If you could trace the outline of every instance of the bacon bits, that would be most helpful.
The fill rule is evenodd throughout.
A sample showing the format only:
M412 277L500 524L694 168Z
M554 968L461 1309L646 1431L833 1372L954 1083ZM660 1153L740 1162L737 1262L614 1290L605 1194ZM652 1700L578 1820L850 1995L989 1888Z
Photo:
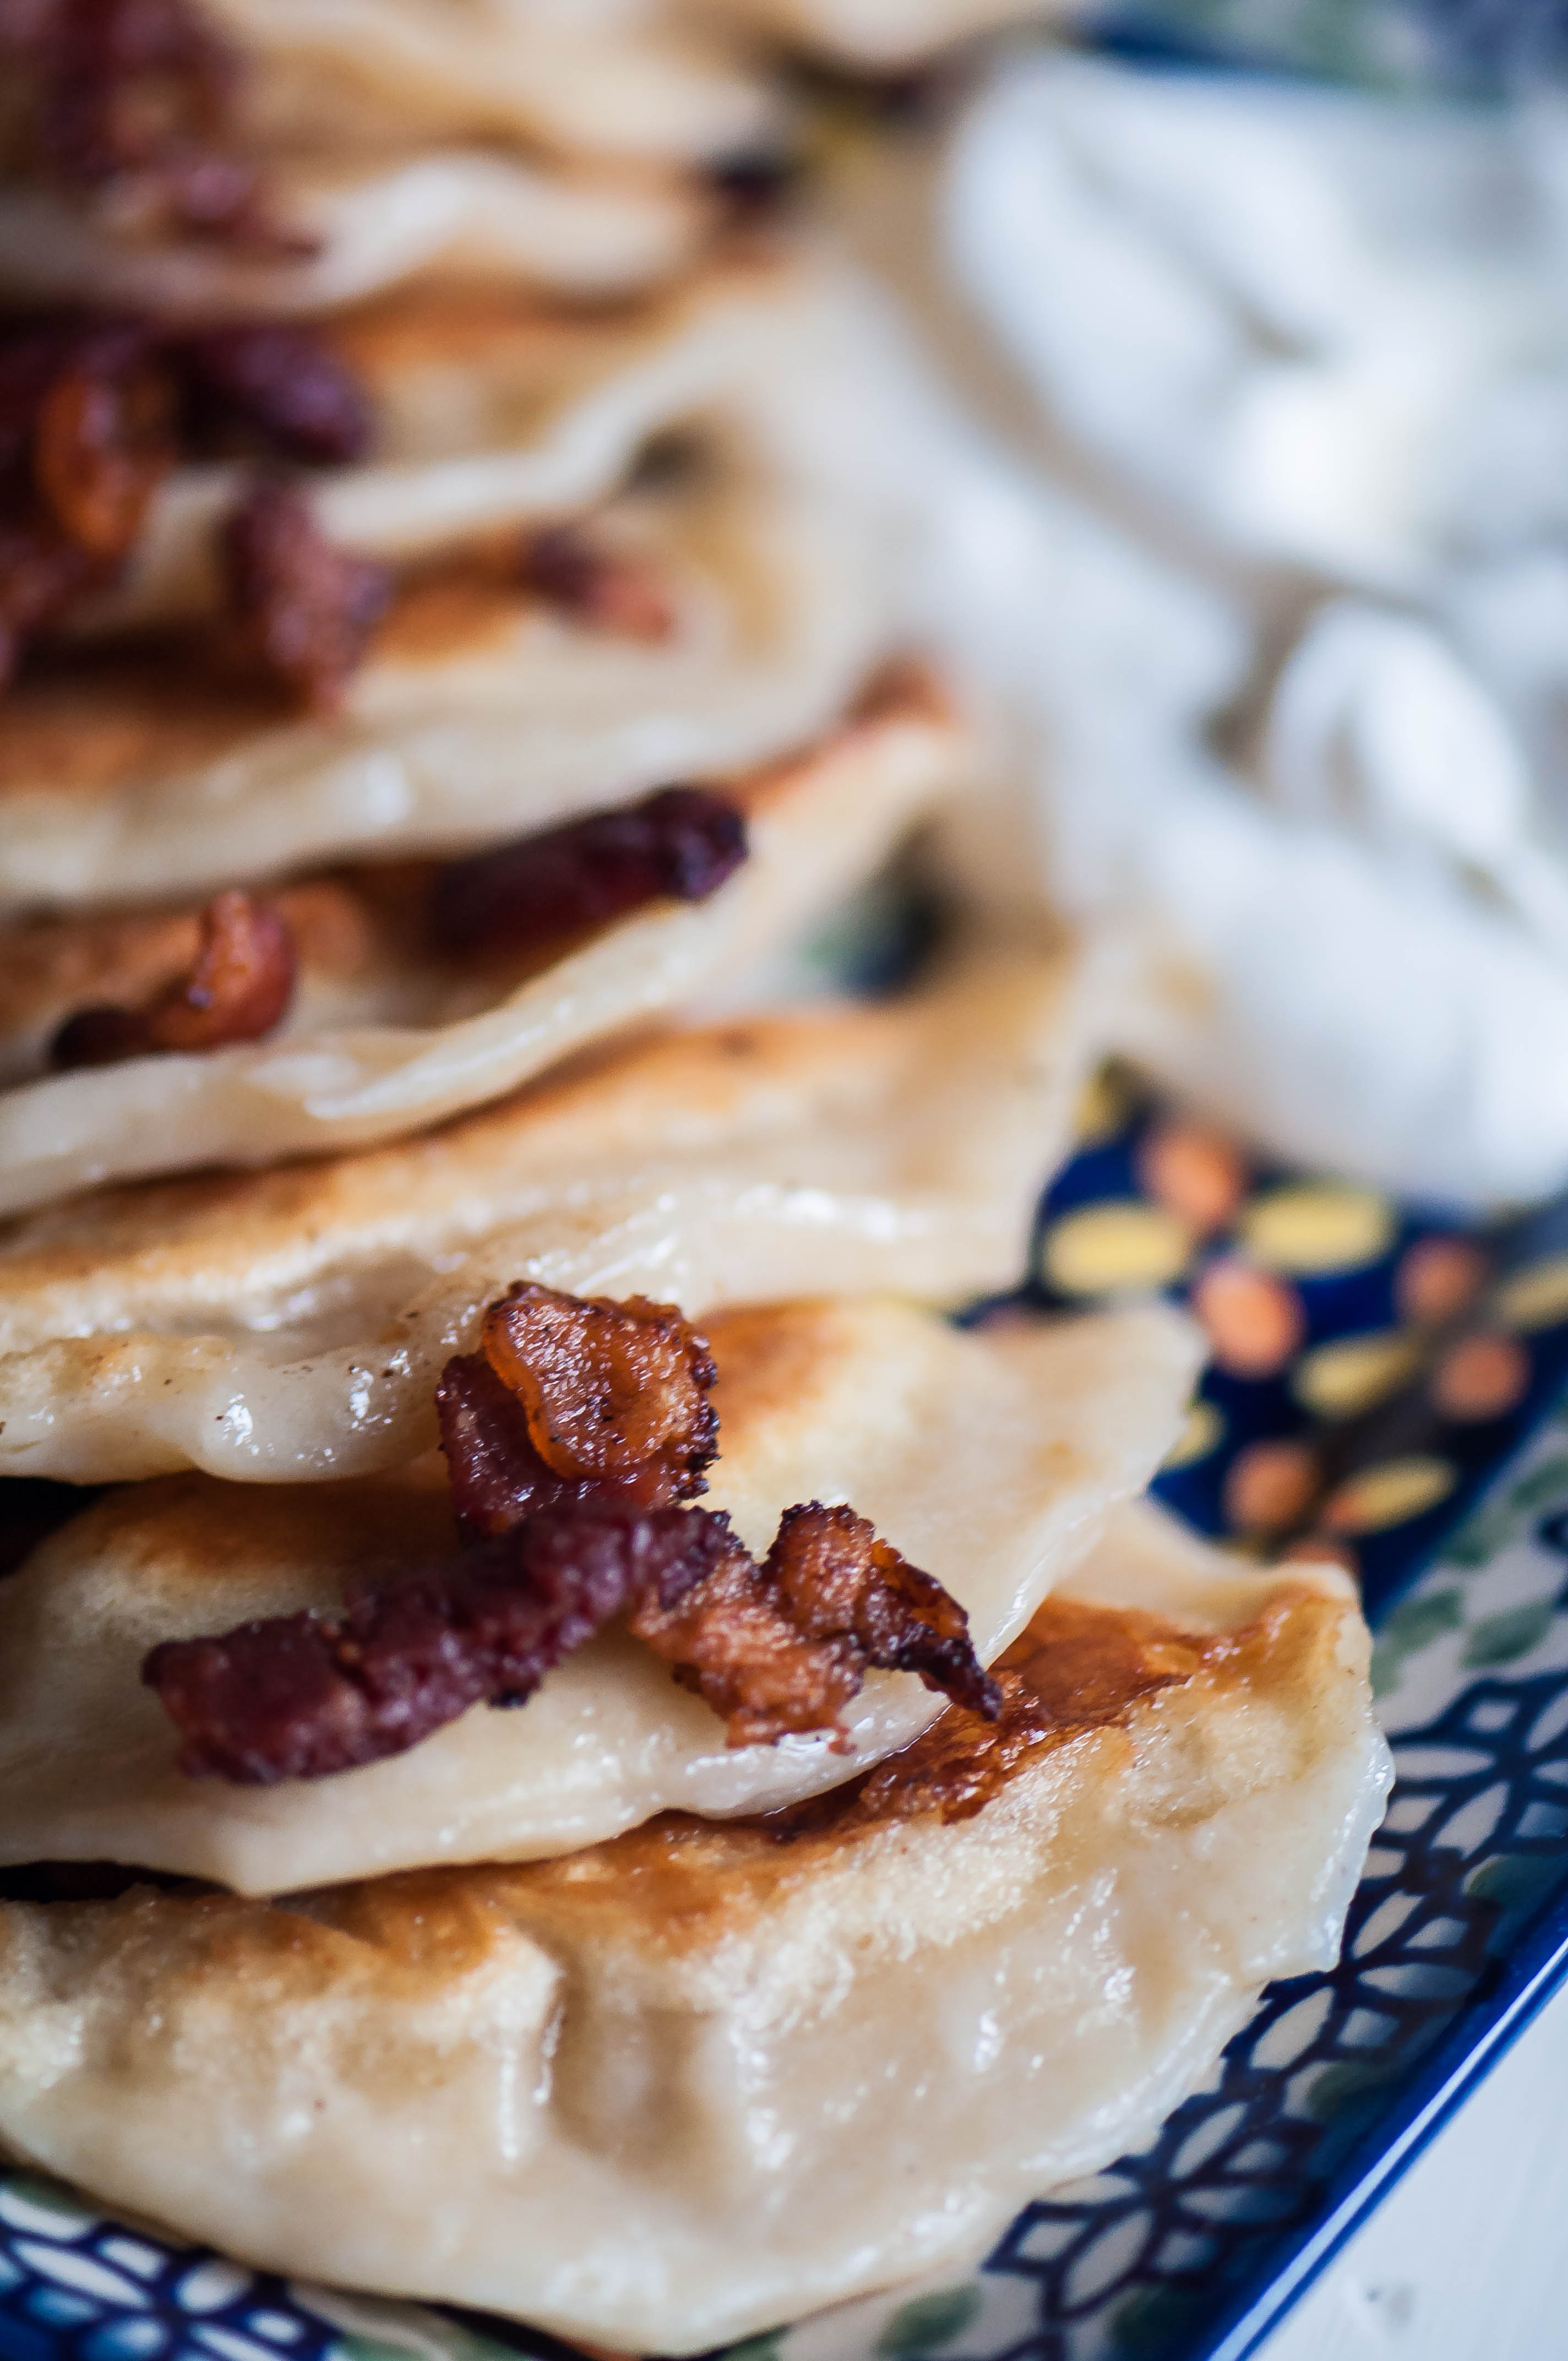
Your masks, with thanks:
M675 1308L639 1296L622 1301L584 1299L524 1283L487 1312L480 1343L488 1363L521 1404L533 1448L555 1475L624 1493L644 1506L667 1506L706 1489L702 1475L717 1451L718 1422L707 1395L718 1375L706 1343Z
M312 329L301 325L263 323L225 327L186 340L177 348L190 428L196 440L209 443L239 434L254 439L271 454L309 464L343 465L363 456L372 430L368 400L360 382Z
M192 969L141 1009L107 1005L88 1007L69 1017L55 1035L49 1061L57 1069L103 1065L143 1055L199 1051L265 1037L283 1019L293 993L296 963L292 933L273 906L240 892L219 895L202 913L200 947Z
M554 1474L534 1449L520 1401L482 1354L454 1356L445 1364L435 1395L442 1449L447 1461L453 1503L460 1537L473 1543L501 1535L536 1513L582 1502L593 1497L595 1487Z
M602 1505L541 1516L458 1559L400 1576L363 1595L334 1619L302 1613L243 1625L221 1637L165 1642L150 1651L141 1669L182 1736L178 1765L187 1773L252 1784L324 1776L404 1752L482 1699L498 1706L521 1705L549 1671L638 1598L674 1606L734 1544L726 1520L699 1511L646 1510Z
M674 616L667 598L651 573L630 560L598 549L574 525L549 527L531 536L524 547L520 577L523 585L586 627L655 644L669 639L674 628Z
M453 862L439 872L432 892L429 923L438 946L455 954L538 955L663 897L695 903L708 899L745 861L748 848L745 817L735 801L715 790L684 785L662 789L637 803L582 818L502 847Z
M968 1709L991 1720L999 1709L999 1693L975 1657L964 1611L935 1579L908 1563L850 1508L809 1502L786 1510L766 1559L760 1567L736 1541L706 1578L672 1605L648 1598L632 1612L630 1630L674 1665L677 1676L726 1720L729 1746L774 1742L787 1734L834 1729L872 1666L911 1672Z
M387 568L337 551L322 534L303 497L283 486L265 486L253 492L232 514L223 529L221 551L228 604L241 653L285 686L313 711L330 712L340 703L346 683L362 660L371 633L389 603L392 580Z
M324 1776L406 1751L476 1704L521 1706L550 1670L630 1608L630 1629L674 1665L678 1677L726 1718L730 1746L773 1742L784 1734L832 1729L872 1664L908 1670L989 1720L1000 1710L1000 1693L974 1659L962 1611L940 1587L906 1563L850 1510L809 1503L786 1512L769 1559L759 1568L721 1513L592 1500L541 1512L449 1561L399 1576L365 1592L335 1618L302 1613L243 1625L221 1636L162 1642L141 1667L182 1737L178 1763L186 1773L251 1784Z
M170 405L169 383L155 360L148 331L132 320L66 318L21 323L0 339L0 678L3 683L30 636L58 621L77 599L113 582L173 456L167 431Z
M618 1616L725 1720L729 1746L773 1743L790 1733L829 1731L845 1747L839 1718L872 1666L910 1672L967 1710L993 1721L1002 1696L975 1656L964 1611L934 1578L910 1564L849 1506L806 1502L785 1510L765 1561L754 1560L724 1515L677 1504L701 1487L718 1432L707 1393L716 1377L706 1344L674 1309L634 1297L622 1304L521 1284L486 1314L480 1354L455 1356L444 1370L436 1402L464 1554L396 1576L365 1591L336 1617L302 1613L244 1625L222 1636L163 1642L142 1669L181 1734L181 1768L249 1784L327 1774L402 1752L481 1700L499 1707L523 1704L549 1671Z
M30 81L30 126L38 160L56 181L72 191L113 195L116 216L145 235L160 231L286 251L298 250L299 241L281 236L266 217L258 172L233 147L239 75L236 57L188 0L41 0L9 47Z

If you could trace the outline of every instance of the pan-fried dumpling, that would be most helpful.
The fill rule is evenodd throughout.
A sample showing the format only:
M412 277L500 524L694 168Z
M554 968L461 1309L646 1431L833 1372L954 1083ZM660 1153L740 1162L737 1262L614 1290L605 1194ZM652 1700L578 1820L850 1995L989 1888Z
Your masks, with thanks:
M742 266L712 266L661 299L584 312L513 297L409 290L323 324L314 332L322 351L351 374L367 409L366 449L352 464L319 464L297 482L326 538L358 555L405 564L483 534L595 512L651 461L675 454L689 483L745 456L755 467L830 467L854 400L844 381L850 296L828 272L760 256ZM88 635L190 621L219 604L213 529L244 487L241 468L210 460L179 468L159 490L115 589L75 614L72 629Z
M0 703L0 909L126 904L232 888L334 859L447 852L521 833L667 783L752 764L796 749L838 719L899 631L888 530L872 504L847 498L830 446L855 446L854 405L837 390L850 362L841 305L812 277L762 272L711 282L655 317L575 332L492 307L385 313L341 330L338 346L366 379L376 434L367 462L302 482L329 538L400 568L393 603L331 719L291 718L284 703L216 664L200 631L215 593L208 545L237 488L232 470L190 470L174 478L117 598L83 618L80 642L45 646ZM592 551L651 586L668 626L647 639L573 618L531 588L521 560L525 529L588 510ZM191 639L119 636L118 624L195 624ZM683 438L674 467L637 471L671 433Z
M721 161L755 151L778 132L778 107L764 85L670 8L641 0L616 0L611 9L554 0L203 0L207 14L245 59L244 117L252 137L360 145L473 138L544 146L557 152L663 161Z
M1169 1532L1117 1522L1094 1560L1089 1597L1053 1595L1003 1663L1008 1701L995 1733L953 1709L897 1762L784 1819L718 1827L678 1815L547 1864L424 1872L269 1904L137 1889L111 1903L13 1905L0 1915L0 2132L12 2154L258 2264L387 2292L459 2301L627 2351L696 2352L909 2276L967 2265L1029 2196L1113 2160L1197 2084L1269 1980L1329 1966L1390 1773L1367 1693L1367 1635L1343 1575L1300 1565L1245 1576Z
M783 943L872 873L917 815L953 785L966 741L957 724L919 686L898 688L811 752L728 787L744 815L751 851L741 865L702 901L655 900L602 928L537 972L500 982L422 948L420 910L380 938L369 929L346 1001L329 997L345 981L329 975L319 996L309 971L288 1019L269 1039L178 1054L137 1056L25 1082L0 1096L0 1211L17 1211L100 1181L214 1165L265 1165L295 1155L399 1137L500 1094L594 1039L677 1007Z
M328 1778L247 1787L180 1773L173 1728L137 1669L155 1642L340 1601L345 1583L452 1548L452 1513L444 1465L436 1455L402 1475L339 1486L233 1488L200 1476L164 1478L112 1494L44 1543L0 1588L0 1860L110 1859L211 1878L254 1894L444 1861L543 1857L606 1837L674 1806L724 1816L796 1801L908 1742L930 1721L940 1702L910 1674L873 1674L843 1717L851 1752L834 1751L828 1732L729 1749L723 1722L641 1644L613 1628L567 1658L520 1711L476 1708L405 1753ZM1197 1364L1197 1338L1183 1319L1158 1306L1053 1325L1036 1321L974 1334L890 1299L850 1298L721 1312L706 1324L717 1367L720 1449L702 1506L727 1510L748 1548L766 1549L784 1508L810 1499L846 1500L964 1606L981 1660L993 1658L1092 1541L1113 1503L1145 1484L1171 1440Z
M154 115L124 103L81 161L57 137L63 111L41 99L42 136L23 127L49 66L47 42L29 46L29 17L0 29L0 60L9 103L0 131L0 288L15 301L75 302L173 315L269 317L323 312L415 280L538 286L602 299L665 277L689 260L722 216L699 168L775 144L780 111L765 87L698 36L644 8L595 25L568 10L477 0L456 8L417 0L189 0L167 16L161 109L178 124L181 100L192 100L203 146L247 191L236 212L183 211L179 181L159 181ZM84 75L88 105L100 99L94 59L70 60L64 71ZM226 50L222 75L202 70L201 45L218 41Z
M884 1289L942 1302L1008 1287L1023 1266L1038 1185L1064 1152L1080 1082L1095 1049L1101 962L1070 951L981 960L923 992L878 1005L753 1016L610 1050L490 1110L396 1146L264 1174L140 1186L43 1213L15 1225L0 1248L0 1473L108 1482L198 1466L221 1477L267 1482L359 1475L406 1463L434 1441L433 1389L447 1356L473 1349L482 1309L518 1279L583 1295L649 1293L697 1315L720 1303Z
M61 301L200 320L307 315L345 307L414 280L472 286L515 286L602 299L621 296L670 277L695 259L714 216L703 192L674 177L647 170L612 174L553 169L482 148L433 148L424 152L342 159L279 157L268 170L269 192L276 220L300 250L279 258L203 238L151 244L120 236L99 215L49 188L0 183L0 291L13 304Z

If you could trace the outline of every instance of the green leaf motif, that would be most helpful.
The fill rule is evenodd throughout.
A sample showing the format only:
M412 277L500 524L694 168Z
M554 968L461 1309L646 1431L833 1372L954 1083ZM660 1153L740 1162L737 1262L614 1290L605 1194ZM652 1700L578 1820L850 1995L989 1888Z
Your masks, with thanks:
M1464 1572L1473 1572L1488 1564L1510 1542L1518 1522L1513 1510L1495 1509L1471 1520L1444 1545L1437 1564Z
M1521 1512L1555 1504L1568 1496L1568 1455L1560 1455L1545 1460L1521 1479L1509 1493L1509 1505L1514 1511Z
M917 2298L900 2307L884 2326L874 2350L887 2361L901 2361L901 2357L924 2353L951 2343L971 2323L981 2307L981 2290L971 2283Z
M725 2350L721 2361L779 2361L784 2331L775 2330L746 2340Z
M1156 2361L1190 2329L1201 2306L1196 2293L1179 2288L1146 2287L1136 2290L1117 2308L1111 2324L1111 2342L1116 2354Z
M1400 2069L1397 2063L1360 2063L1344 2059L1329 2065L1313 2080L1307 2096L1307 2111L1317 2122L1327 2122L1381 2095L1387 2085L1398 2078Z
M1465 1879L1465 1893L1491 1902L1507 1913L1530 1910L1568 1880L1568 1865L1560 1852L1542 1854L1500 1854L1484 1863Z
M1374 1697L1385 1697L1397 1687L1405 1659L1464 1625L1462 1594L1456 1587L1406 1599L1396 1608L1377 1633L1371 1661L1370 1675Z
M1550 1600L1532 1602L1487 1617L1475 1624L1469 1632L1462 1660L1467 1667L1481 1667L1512 1662L1533 1651L1548 1634L1553 1620L1553 1604Z
M1422 1649L1445 1633L1460 1629L1464 1620L1462 1592L1451 1588L1408 1598L1400 1603L1390 1615L1378 1633L1379 1645L1395 1647L1402 1654Z

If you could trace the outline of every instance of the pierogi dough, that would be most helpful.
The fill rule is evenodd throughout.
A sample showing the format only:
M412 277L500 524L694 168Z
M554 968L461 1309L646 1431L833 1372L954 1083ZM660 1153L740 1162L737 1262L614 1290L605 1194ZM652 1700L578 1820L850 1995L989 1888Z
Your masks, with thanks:
M199 1466L218 1477L264 1482L353 1476L407 1463L434 1442L433 1389L447 1356L475 1348L482 1310L519 1279L582 1295L649 1293L697 1316L722 1303L884 1289L939 1302L1006 1289L1022 1270L1041 1181L1063 1156L1104 1012L1104 961L1070 947L1051 954L978 954L927 989L878 1005L753 1016L604 1051L499 1105L395 1146L268 1173L119 1190L22 1220L0 1245L0 1472L101 1483Z
M455 1542L444 1465L435 1454L403 1476L338 1486L233 1488L198 1476L162 1479L112 1494L43 1545L0 1589L0 1861L109 1859L207 1877L257 1894L443 1861L545 1857L620 1831L673 1806L729 1816L815 1794L907 1742L935 1717L940 1701L911 1674L873 1674L844 1717L852 1752L834 1752L826 1733L730 1750L722 1722L641 1644L613 1630L567 1657L520 1711L475 1708L405 1753L332 1778L253 1787L185 1777L175 1768L176 1735L138 1667L157 1641L226 1630L246 1620L337 1605L355 1580L451 1552ZM703 1506L728 1510L748 1548L765 1550L786 1507L814 1499L848 1501L963 1605L982 1663L1009 1642L1047 1590L1085 1554L1113 1503L1145 1484L1170 1443L1197 1367L1199 1340L1189 1323L1163 1305L1055 1324L1031 1320L973 1334L889 1299L857 1298L724 1312L706 1323L717 1366L720 1448Z
M779 254L708 266L661 298L586 310L517 297L413 290L355 309L316 331L322 348L353 375L369 414L367 451L352 463L313 467L297 484L328 540L360 555L402 564L513 526L559 522L613 500L649 457L677 445L683 480L699 497L715 474L817 473L858 431L854 357L869 368L850 290L828 269ZM244 487L240 468L214 460L181 467L160 489L119 586L72 619L82 636L187 621L215 610L220 595L212 546L213 528Z
M721 160L757 149L781 128L778 105L762 82L663 0L614 0L609 7L578 0L203 0L204 11L244 57L249 79L242 99L251 135L332 145L381 146L402 138L510 140L558 151L671 162Z
M16 1212L105 1180L216 1165L268 1165L295 1155L399 1137L496 1097L592 1041L678 1007L796 936L817 913L870 877L905 829L959 776L966 740L956 720L916 687L880 702L815 751L730 786L746 815L750 857L702 903L658 900L601 928L576 948L475 1007L472 984L454 990L452 964L422 963L417 950L368 969L356 1001L334 1022L315 1012L305 991L280 1030L266 1040L197 1052L134 1058L27 1082L0 1095L0 1212Z
M280 249L124 220L114 202L29 175L29 159L0 158L0 290L14 300L63 300L193 316L282 316L327 311L392 287L428 281L538 286L591 298L615 295L665 277L689 260L723 218L702 167L775 146L781 109L763 83L657 7L618 11L614 22L585 20L581 11L472 0L455 7L410 0L198 0L197 15L228 41L238 72L220 147L259 170L266 222L285 240ZM0 65L19 81L23 64L0 49Z
M49 189L0 183L0 292L12 305L63 302L197 322L312 315L342 308L409 282L521 288L599 299L619 297L667 279L694 260L714 221L712 202L685 181L652 172L604 175L548 169L478 148L434 148L421 154L345 159L280 158L268 175L277 219L309 250L299 259L271 260L212 241L142 244L116 236L99 217Z
M1269 1980L1329 1966L1390 1773L1366 1686L1367 1636L1344 1576L1305 1565L1245 1577L1190 1540L1118 1521L1091 1565L1089 1599L1050 1598L1005 1663L1011 1696L997 1734L952 1709L904 1758L782 1823L707 1824L678 1815L548 1864L420 1872L269 1904L135 1889L116 1903L13 1905L0 1913L0 2134L14 2155L259 2265L381 2291L475 2304L627 2351L694 2352L909 2276L967 2263L1029 2196L1113 2160L1195 2086ZM1117 1603L1123 1554L1135 1601Z

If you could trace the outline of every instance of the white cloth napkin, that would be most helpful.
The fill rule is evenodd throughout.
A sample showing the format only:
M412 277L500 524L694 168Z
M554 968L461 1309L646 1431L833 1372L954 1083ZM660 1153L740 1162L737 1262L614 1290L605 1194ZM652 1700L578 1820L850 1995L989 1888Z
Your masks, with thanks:
M1034 875L1069 910L1131 924L1155 950L1122 1044L1180 1091L1275 1148L1428 1198L1474 1204L1533 1197L1568 1183L1568 120L1551 105L1496 113L1038 53L1004 60L959 130L941 210L950 283L997 335L1036 409L1011 448L907 377L903 464L919 486L928 612L1029 749ZM950 327L939 337L948 378L979 379L975 353ZM1021 851L1004 837L993 876L1017 887Z

